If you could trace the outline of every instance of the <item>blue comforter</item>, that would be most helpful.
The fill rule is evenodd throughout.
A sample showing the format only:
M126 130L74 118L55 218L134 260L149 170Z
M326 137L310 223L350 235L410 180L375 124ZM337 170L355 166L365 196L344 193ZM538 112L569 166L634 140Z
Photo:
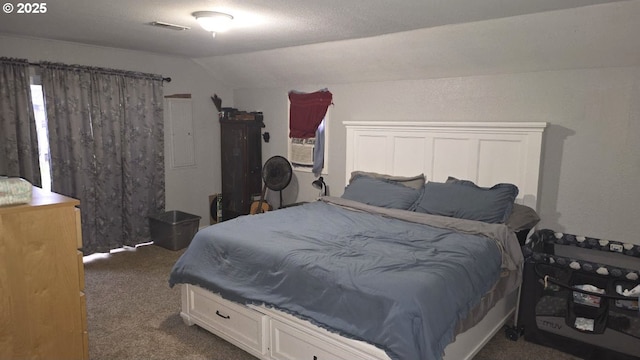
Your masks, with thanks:
M491 239L509 232L494 225L490 231L476 231L474 222L454 220L402 211L387 211L336 198L342 206L321 201L261 214L241 217L200 230L171 272L169 284L186 283L200 286L231 300L243 303L265 304L295 315L342 335L371 343L383 349L393 360L441 359L444 349L454 338L455 326L497 281L503 268L514 266L505 263L504 242L516 239Z

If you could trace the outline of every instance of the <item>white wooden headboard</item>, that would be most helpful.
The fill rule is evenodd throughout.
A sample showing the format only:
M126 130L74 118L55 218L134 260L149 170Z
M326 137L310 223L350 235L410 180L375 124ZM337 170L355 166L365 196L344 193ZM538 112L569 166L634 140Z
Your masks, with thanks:
M518 203L537 208L543 132L547 125L547 122L406 122L384 121L345 121L347 139L346 150L346 177L347 183L353 170L369 171L402 176L408 176L424 173L429 181L443 182L450 176L473 181L480 186L491 186L497 183L506 182L515 184L519 187Z

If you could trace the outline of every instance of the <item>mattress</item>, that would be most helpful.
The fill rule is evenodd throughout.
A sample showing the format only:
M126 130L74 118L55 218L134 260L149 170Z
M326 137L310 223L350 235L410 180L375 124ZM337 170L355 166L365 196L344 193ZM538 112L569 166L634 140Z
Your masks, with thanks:
M384 349L392 359L441 358L444 349L454 338L457 326L495 285L504 271L517 271L522 256L514 233L505 226L374 207L343 199L328 197L321 201L258 215L242 217L206 228L197 233L190 246L173 268L169 280L171 286L180 283L195 284L239 303L264 304L292 314L347 337L365 341Z

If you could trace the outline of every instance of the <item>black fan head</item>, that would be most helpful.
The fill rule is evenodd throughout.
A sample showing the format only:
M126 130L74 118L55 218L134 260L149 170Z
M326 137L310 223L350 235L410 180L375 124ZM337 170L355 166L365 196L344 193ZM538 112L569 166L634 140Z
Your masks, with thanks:
M280 191L288 186L292 177L292 169L291 165L287 159L281 156L273 156L266 161L262 170L262 177L265 184L270 190L276 191Z

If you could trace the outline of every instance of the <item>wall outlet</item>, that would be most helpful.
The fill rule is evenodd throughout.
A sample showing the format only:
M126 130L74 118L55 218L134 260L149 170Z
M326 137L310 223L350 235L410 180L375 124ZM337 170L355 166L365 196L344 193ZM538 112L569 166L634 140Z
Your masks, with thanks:
M623 251L623 245L619 244L610 244L610 250L616 252L622 253Z

